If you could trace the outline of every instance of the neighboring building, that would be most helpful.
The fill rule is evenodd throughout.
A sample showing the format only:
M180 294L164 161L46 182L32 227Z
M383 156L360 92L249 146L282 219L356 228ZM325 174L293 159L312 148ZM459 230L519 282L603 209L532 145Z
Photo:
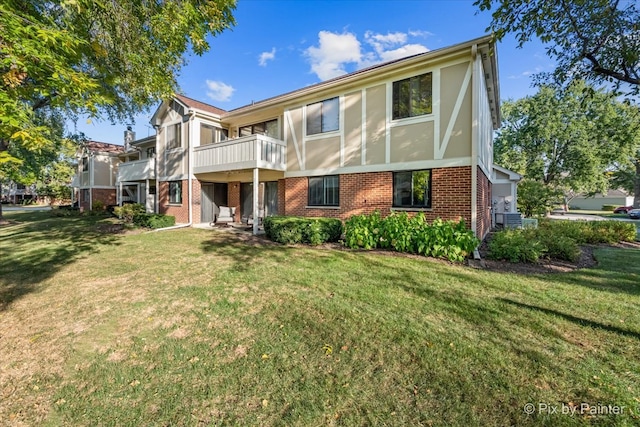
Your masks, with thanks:
M88 210L92 209L96 201L100 201L104 207L117 204L116 191L116 176L118 164L120 160L118 156L124 152L124 146L94 141L85 141L77 152L78 166L78 171L72 182L76 202L81 209Z
M634 199L633 195L630 195L623 190L610 190L605 194L597 193L592 196L579 195L572 198L569 202L570 209L595 210L602 210L604 205L612 205L617 207L624 206L633 206Z
M35 189L35 185L26 185L17 183L13 181L9 181L2 184L2 194L0 194L0 201L6 203L21 204L28 200L37 200L37 194Z
M134 133L130 129L125 132L125 142L124 151L118 156L123 163L119 163L116 181L117 189L117 196L118 204L129 203L139 203L145 205L148 212L156 212L157 197L156 164L155 158L156 146L156 135L134 141L135 137Z

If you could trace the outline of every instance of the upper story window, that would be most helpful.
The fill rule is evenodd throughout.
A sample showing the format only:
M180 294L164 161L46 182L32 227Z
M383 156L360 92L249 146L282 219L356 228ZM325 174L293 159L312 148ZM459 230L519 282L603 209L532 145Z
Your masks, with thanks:
M182 144L181 142L182 130L182 123L177 123L172 125L167 126L166 131L166 143L167 149L172 149L181 148Z
M156 153L156 151L155 147L148 147L146 150L146 158L154 158Z
M228 136L228 130L220 128L205 124L200 124L200 145L206 145L227 140Z
M313 135L321 133L335 131L339 129L339 98L337 97L312 104L307 105L306 110L307 135Z
M431 170L419 170L417 171L411 171L395 172L393 175L393 207L420 208L431 208Z
M393 111L392 116L394 120L399 119L424 115L432 113L432 73L428 73L393 82L393 93L392 97L393 107Z
M81 157L81 162L82 172L88 172L89 168L89 158L87 157L83 157L82 159Z
M255 134L263 135L275 138L279 138L278 121L277 119L273 119L268 121L240 127L239 130L239 137L247 136Z

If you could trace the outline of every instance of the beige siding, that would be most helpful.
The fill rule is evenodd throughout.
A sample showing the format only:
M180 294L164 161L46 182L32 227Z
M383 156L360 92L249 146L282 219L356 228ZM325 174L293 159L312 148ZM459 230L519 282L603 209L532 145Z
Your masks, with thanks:
M291 128L285 123L287 127L287 171L298 171L303 170L298 159L298 153L294 145L294 141L297 141L298 145L298 150L301 156L302 154L302 112L302 108L297 108L289 111L293 129L295 134L291 136Z
M311 140L307 140L305 149L306 153L305 165L307 169L312 169L337 168L341 165L339 164L340 156L340 137L332 137L328 138L324 138Z
M386 86L384 84L366 89L366 155L365 164L381 164L385 163L386 139Z
M433 121L424 122L400 126L396 126L391 129L391 163L427 160L433 159L434 147L434 125Z
M441 137L443 137L453 115L456 102L462 86L469 65L467 62L447 67L441 68L441 88L440 121ZM470 84L465 92L463 102L457 117L454 118L455 121L445 153L444 158L466 157L471 155L471 117L472 113L471 94L471 89L472 85Z
M98 155L93 158L93 171L94 179L93 186L110 186L115 185L115 179L113 176L113 171L111 168L111 157Z
M344 166L358 166L362 164L362 96L361 91L345 94L344 131Z

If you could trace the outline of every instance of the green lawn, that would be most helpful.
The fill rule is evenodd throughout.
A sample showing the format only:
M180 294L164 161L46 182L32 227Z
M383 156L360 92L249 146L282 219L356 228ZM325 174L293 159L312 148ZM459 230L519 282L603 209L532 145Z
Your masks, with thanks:
M219 425L311 426L412 425L458 426L531 425L638 425L640 421L640 250L597 249L598 268L563 274L531 276L494 273L422 258L329 249L294 248L241 240L229 233L192 229L122 235L106 233L112 220L93 217L53 218L50 212L6 213L12 224L0 228L0 424L60 426ZM622 406L620 415L590 415L583 404L602 413L604 404ZM535 406L532 415L524 413L528 402ZM574 416L560 413L576 407Z

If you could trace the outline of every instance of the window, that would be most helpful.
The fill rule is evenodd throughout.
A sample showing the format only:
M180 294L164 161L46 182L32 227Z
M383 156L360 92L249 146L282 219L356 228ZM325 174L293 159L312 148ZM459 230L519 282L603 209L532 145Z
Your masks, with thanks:
M398 81L393 83L393 110L392 115L394 120L398 119L423 115L432 113L432 73L428 73Z
M82 170L82 172L88 172L89 166L89 160L87 157L83 157L81 160Z
M224 141L228 138L228 130L226 129L219 128L209 125L201 124L200 129L200 144L201 146Z
M421 170L419 171L394 172L393 177L393 207L399 207L431 208L431 170Z
M330 175L332 176L316 177L310 177L308 184L308 206L339 206L339 179L338 175Z
M155 147L150 147L146 149L146 158L154 158L155 156L156 151Z
M170 181L169 184L169 203L174 204L182 204L182 181Z
M81 202L84 202L88 203L90 198L90 190L88 189L83 189L81 193Z
M241 137L250 135L257 134L263 135L275 138L279 138L278 122L277 118L272 120L240 127L239 130L239 136Z
M181 148L182 144L181 143L181 123L177 123L166 128L167 133L166 138L167 149L174 149Z
M327 132L339 130L339 98L335 97L321 102L307 105L306 113L307 127L307 135L312 135Z

